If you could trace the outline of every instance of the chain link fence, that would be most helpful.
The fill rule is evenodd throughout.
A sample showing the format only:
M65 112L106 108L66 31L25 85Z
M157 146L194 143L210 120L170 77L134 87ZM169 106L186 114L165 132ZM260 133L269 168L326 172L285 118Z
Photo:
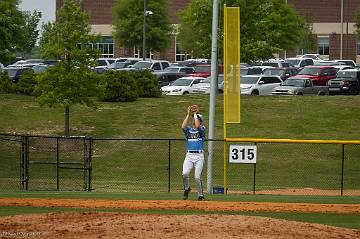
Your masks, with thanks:
M55 190L70 191L123 192L182 192L182 166L186 150L185 141L181 139L115 139L76 137L49 137L0 135L0 191L29 190ZM256 143L258 152L256 164L230 164L223 150L228 148L230 144L256 144L252 142L226 142L222 140L214 140L213 144L212 187L224 187L226 193L259 194L342 195L360 195L360 184L359 180L360 166L360 144L285 143ZM203 185L207 185L207 160L202 175ZM196 186L191 173L191 185Z

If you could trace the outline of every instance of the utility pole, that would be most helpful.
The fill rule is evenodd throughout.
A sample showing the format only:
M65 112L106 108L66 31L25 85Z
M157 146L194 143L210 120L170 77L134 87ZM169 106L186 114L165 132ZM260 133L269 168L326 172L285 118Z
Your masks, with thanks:
M212 33L211 56L211 90L210 94L209 115L209 133L208 140L209 138L208 147L208 154L207 177L207 189L208 193L212 194L212 172L213 168L212 164L213 158L213 146L214 132L215 110L215 104L217 88L218 66L218 55L217 57L218 49L217 40L218 28L218 24L219 0L213 0L212 28Z
M143 60L147 59L146 58L146 17L147 13L146 6L147 5L146 2L148 0L144 0L143 19Z

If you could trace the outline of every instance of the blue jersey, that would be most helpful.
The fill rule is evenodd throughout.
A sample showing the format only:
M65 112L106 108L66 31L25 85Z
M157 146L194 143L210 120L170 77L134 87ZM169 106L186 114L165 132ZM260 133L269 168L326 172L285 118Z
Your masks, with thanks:
M188 126L184 129L185 139L186 137L187 150L203 150L204 146L205 138L205 134L206 130L205 126L202 125L198 128L192 128Z

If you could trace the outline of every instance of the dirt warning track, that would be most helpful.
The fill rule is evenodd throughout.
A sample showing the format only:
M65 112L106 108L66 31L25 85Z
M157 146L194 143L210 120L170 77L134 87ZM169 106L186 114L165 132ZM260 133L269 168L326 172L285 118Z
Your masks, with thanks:
M326 213L360 213L360 204L322 204L300 203L286 203L264 202L233 202L211 201L200 201L167 200L114 200L70 199L58 199L18 198L0 198L0 206L18 206L41 207L60 207L83 208L117 208L135 210L192 210L215 211L248 211L252 212L261 211L284 212L297 212Z

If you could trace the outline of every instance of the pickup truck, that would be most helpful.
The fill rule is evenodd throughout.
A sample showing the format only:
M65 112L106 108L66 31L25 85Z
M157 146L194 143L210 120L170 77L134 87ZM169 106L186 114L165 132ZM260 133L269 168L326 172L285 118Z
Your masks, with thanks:
M332 95L339 94L346 95L344 94L351 95L355 95L359 94L360 90L360 71L356 69L345 69L347 70L342 70L338 71L337 76L337 78L329 80L328 82L329 90L329 94Z
M329 93L329 88L326 86L314 86L312 80L313 79L305 78L295 78L291 77L287 79L280 85L281 86L275 87L272 91L272 95L328 95Z

